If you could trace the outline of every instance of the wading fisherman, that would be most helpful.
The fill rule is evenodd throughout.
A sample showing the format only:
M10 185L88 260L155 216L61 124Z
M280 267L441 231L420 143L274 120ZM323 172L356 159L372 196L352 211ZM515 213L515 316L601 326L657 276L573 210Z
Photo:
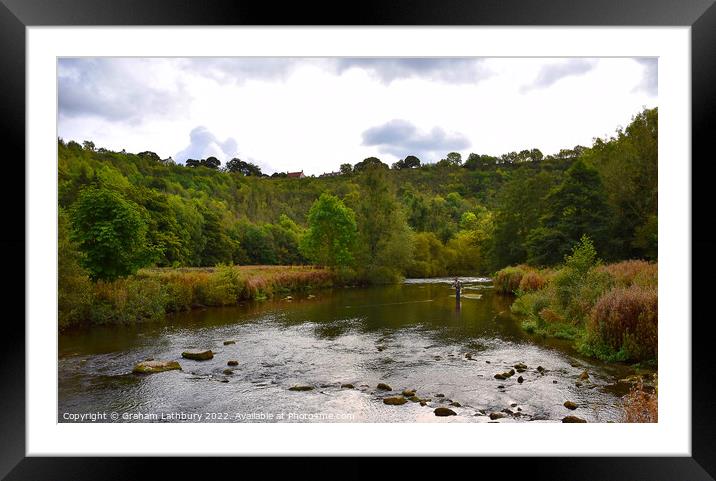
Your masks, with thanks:
M461 293L462 283L458 278L456 276L452 284L452 285L456 290L456 302L459 303L460 301L460 297Z

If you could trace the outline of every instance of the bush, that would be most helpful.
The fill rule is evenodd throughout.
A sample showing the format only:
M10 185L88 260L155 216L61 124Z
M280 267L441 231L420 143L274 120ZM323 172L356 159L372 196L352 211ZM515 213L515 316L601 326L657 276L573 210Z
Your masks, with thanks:
M658 336L658 295L656 289L635 285L625 288L619 287L611 290L598 299L592 311L587 327L587 347L592 349L602 357L609 354L627 360L648 360L657 358Z
M225 265L219 265L216 269L210 276L207 283L202 291L202 303L209 306L223 306L236 304L244 288L244 282L239 276L238 271L231 266Z
M641 260L628 260L617 263L601 266L598 269L609 274L613 278L616 285L624 287L634 284L646 287L656 287L658 284L658 271L657 264Z
M497 272L494 279L494 287L497 292L503 294L515 294L520 287L520 284L525 273L533 269L524 265L519 265L517 266L508 266Z
M528 292L535 291L542 289L546 286L547 282L546 278L541 272L535 271L526 271L523 275L520 281L519 286L519 290L524 292Z
M622 403L623 409L622 418L622 422L629 423L654 423L658 422L658 391L651 392L645 389L641 377L637 383L623 399Z
M94 287L94 302L91 308L90 319L95 324L126 324L146 320L159 320L165 313L164 298L161 283L155 279L140 279L133 277L110 282L98 281Z

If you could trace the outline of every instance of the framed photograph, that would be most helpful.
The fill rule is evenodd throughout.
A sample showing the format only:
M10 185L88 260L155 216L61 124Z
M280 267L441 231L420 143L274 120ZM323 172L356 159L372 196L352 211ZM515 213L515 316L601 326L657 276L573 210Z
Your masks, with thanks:
M0 475L13 479L124 479L143 476L147 465L171 466L183 475L205 473L207 457L240 458L258 469L274 466L267 456L460 456L502 467L505 457L531 476L576 479L713 479L715 440L706 324L695 307L708 296L695 274L710 272L713 237L694 217L713 203L691 183L709 178L709 162L692 162L710 141L713 122L716 10L711 1L554 2L366 4L350 15L301 8L273 9L246 2L218 2L210 7L178 1L1 1L4 120L15 170L5 196L15 223L2 238L12 264L24 261L26 283L14 282L18 300L23 290L25 325L7 320L2 428L6 436Z

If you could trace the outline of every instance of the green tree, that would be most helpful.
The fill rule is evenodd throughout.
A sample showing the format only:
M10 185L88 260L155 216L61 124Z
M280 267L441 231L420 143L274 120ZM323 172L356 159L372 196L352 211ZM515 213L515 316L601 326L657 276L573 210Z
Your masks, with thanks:
M92 287L88 273L81 265L83 257L77 246L70 238L71 232L70 219L64 209L60 208L58 214L58 320L59 328L62 329L82 323L88 319L92 298Z
M656 258L657 250L656 238L646 233L654 231L658 205L658 108L645 110L634 117L626 129L617 131L616 137L606 140L597 139L592 148L585 153L585 159L589 160L598 170L603 180L608 202L614 214L610 223L610 241L605 252L609 258L641 257Z
M506 180L497 193L495 202L496 208L493 219L494 228L492 237L487 246L490 269L496 270L509 265L513 265L525 262L528 256L527 249L527 240L529 233L538 227L545 206L543 199L559 179L559 174L550 172L540 172L536 174L520 169L507 174Z
M308 214L308 229L301 243L301 250L306 257L313 262L333 268L349 266L353 260L352 252L356 238L356 226L355 213L349 208L337 197L328 193L324 193L313 203Z
M605 245L607 238L610 213L606 201L606 195L598 172L580 159L574 162L568 170L562 183L550 192L545 199L545 212L540 221L540 226L529 233L527 241L529 262L540 265L551 265L560 262L570 251L573 245L579 242L584 235L589 236L600 250Z
M446 155L446 158L440 160L437 164L439 166L462 166L462 158L460 153L455 152L451 152Z
M82 263L93 279L111 280L135 273L141 267L151 263L156 254L155 248L147 243L147 214L138 204L124 198L121 194L104 188L87 187L81 191L71 211L73 230L72 237L84 255Z
M412 232L407 224L403 210L387 177L388 173L384 168L372 167L365 172L361 180L359 200L356 212L359 234L357 249L358 270L363 273L366 279L373 282L391 282L402 276L412 257Z
M362 172L371 168L377 167L385 169L389 169L389 166L381 161L375 157L369 157L358 163L354 165L353 171L357 173Z
M252 163L243 161L237 158L232 158L226 165L226 170L230 172L239 173L245 176L255 176L259 177L262 176L262 172L259 166Z
M353 166L349 163L344 163L340 165L340 173L343 175L348 175L352 173L353 171Z
M413 168L420 167L421 163L419 159L412 155L410 155L400 160L390 166L396 170L405 169L409 169Z

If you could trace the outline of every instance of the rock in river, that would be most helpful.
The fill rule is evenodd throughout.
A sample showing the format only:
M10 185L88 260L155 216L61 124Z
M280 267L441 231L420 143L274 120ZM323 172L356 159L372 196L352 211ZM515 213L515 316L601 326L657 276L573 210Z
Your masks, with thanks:
M354 385L349 383L346 383L341 385L341 388L350 389L354 389Z
M380 383L377 385L377 389L387 391L391 391L392 389L390 386L384 383Z
M227 363L228 366L237 366L239 364L238 361L234 360L229 360Z
M132 371L133 373L144 374L155 373L167 371L172 370L181 370L180 364L176 361L144 361L139 363L135 365Z
M507 416L507 414L500 412L493 412L491 413L490 413L489 417L491 420L495 420L503 418Z
M233 374L233 370L226 368L228 369L224 369L223 372L224 375L231 375Z
M520 384L524 382L524 380L523 376L519 376L517 380Z
M410 397L415 396L416 392L416 390L412 389L407 389L402 391L402 395L406 397Z
M397 397L387 397L383 399L383 403L389 405L401 405L407 403L407 399L405 397L399 396L395 396Z
M562 419L562 423L587 423L587 421L583 419L576 416L570 415L571 416L567 416Z
M291 391L309 391L314 389L314 387L313 386L305 385L297 385L290 388L288 389Z
M448 408L443 407L439 407L434 410L434 412L435 416L439 416L441 417L448 416L452 416L457 414L456 412Z
M564 407L568 409L573 410L577 409L577 404L571 401L565 401L563 405L564 405Z
M235 341L233 340L225 340L224 342L223 340L223 345L230 345L235 344Z
M590 376L587 370L584 370L579 377L580 380L588 380Z
M203 351L188 351L182 352L182 357L188 359L200 361L201 360L208 360L213 358L213 352L210 350L205 350Z

